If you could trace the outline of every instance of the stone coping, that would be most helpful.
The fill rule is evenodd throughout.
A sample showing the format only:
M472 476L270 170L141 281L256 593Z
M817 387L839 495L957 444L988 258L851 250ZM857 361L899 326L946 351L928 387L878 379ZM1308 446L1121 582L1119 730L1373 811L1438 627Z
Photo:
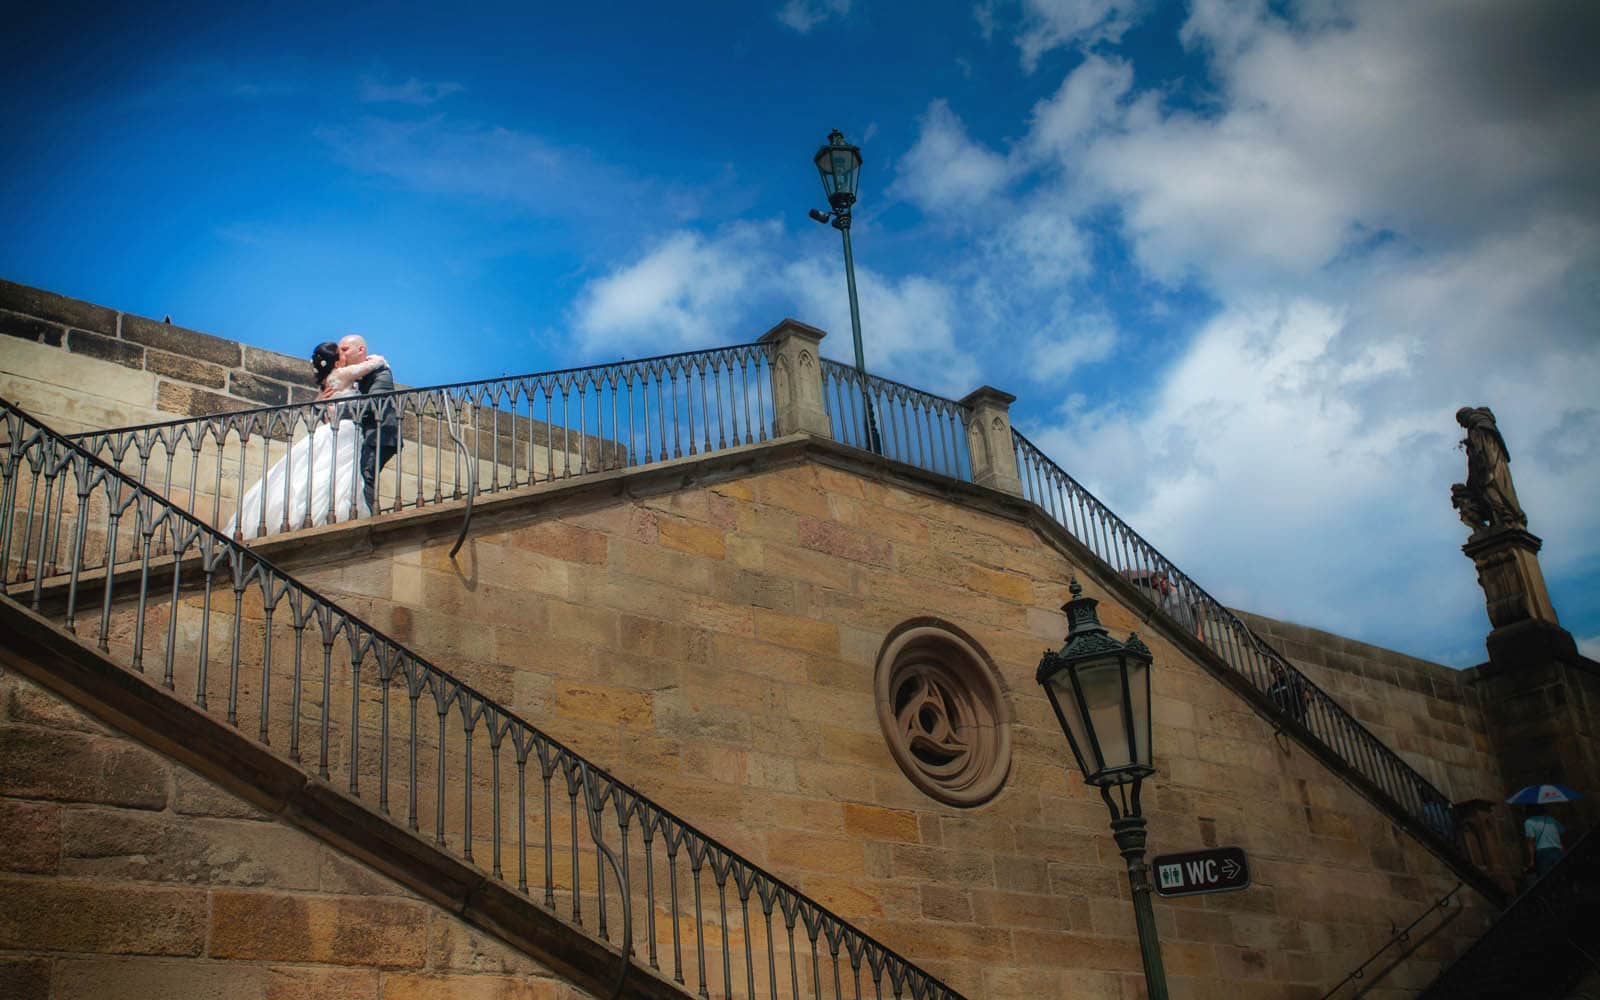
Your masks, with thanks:
M317 392L308 359L286 355L165 322L101 306L0 278L0 333L60 348L71 353L149 373L162 381L157 408L181 416L309 401Z

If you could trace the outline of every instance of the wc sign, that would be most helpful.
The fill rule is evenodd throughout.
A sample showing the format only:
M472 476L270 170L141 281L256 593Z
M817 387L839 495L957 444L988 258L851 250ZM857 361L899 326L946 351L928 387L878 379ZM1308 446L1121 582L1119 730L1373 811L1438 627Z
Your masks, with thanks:
M1152 862L1153 877L1158 894L1164 897L1173 897L1244 889L1250 885L1249 869L1244 850L1236 847L1226 847L1202 851L1155 856Z

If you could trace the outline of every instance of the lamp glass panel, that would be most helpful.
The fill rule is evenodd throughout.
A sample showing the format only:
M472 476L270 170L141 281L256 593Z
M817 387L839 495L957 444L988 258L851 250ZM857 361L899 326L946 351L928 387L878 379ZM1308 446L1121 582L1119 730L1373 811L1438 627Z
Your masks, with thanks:
M855 194L861 160L858 153L851 148L824 146L815 156L814 161L821 176L825 191L830 197L837 192Z
M1137 763L1148 766L1153 763L1151 743L1150 664L1140 658L1129 656L1127 660L1128 679Z
M1082 690L1089 723L1099 741L1102 769L1123 767L1131 763L1129 741L1125 724L1120 663L1117 656L1081 665L1076 670Z
M858 155L850 150L834 149L832 153L831 171L835 179L836 186L839 191L855 194L860 161Z
M1048 678L1053 700L1066 724L1069 738L1079 759L1080 766L1085 768L1086 773L1101 769L1096 757L1071 680L1071 669L1063 669Z
M825 189L825 194L831 197L837 189L837 178L833 170L833 147L823 147L817 154L814 160Z

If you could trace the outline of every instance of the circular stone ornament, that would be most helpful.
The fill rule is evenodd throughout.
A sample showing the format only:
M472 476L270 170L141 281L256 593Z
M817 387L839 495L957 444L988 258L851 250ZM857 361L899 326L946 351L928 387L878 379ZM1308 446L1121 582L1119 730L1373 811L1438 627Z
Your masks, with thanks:
M923 618L905 622L890 633L879 654L875 675L875 699L879 719L894 759L914 785L935 800L957 807L975 807L996 796L1005 781L1011 761L1010 717L997 672L984 650L962 630L939 619Z

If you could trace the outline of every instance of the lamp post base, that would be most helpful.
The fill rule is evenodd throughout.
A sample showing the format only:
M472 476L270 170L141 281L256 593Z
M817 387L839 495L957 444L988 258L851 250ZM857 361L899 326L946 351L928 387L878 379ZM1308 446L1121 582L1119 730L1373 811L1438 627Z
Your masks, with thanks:
M1112 819L1114 839L1127 864L1141 954L1149 1000L1168 1000L1168 993L1153 911L1152 889L1145 857L1147 835L1146 821L1141 814Z

